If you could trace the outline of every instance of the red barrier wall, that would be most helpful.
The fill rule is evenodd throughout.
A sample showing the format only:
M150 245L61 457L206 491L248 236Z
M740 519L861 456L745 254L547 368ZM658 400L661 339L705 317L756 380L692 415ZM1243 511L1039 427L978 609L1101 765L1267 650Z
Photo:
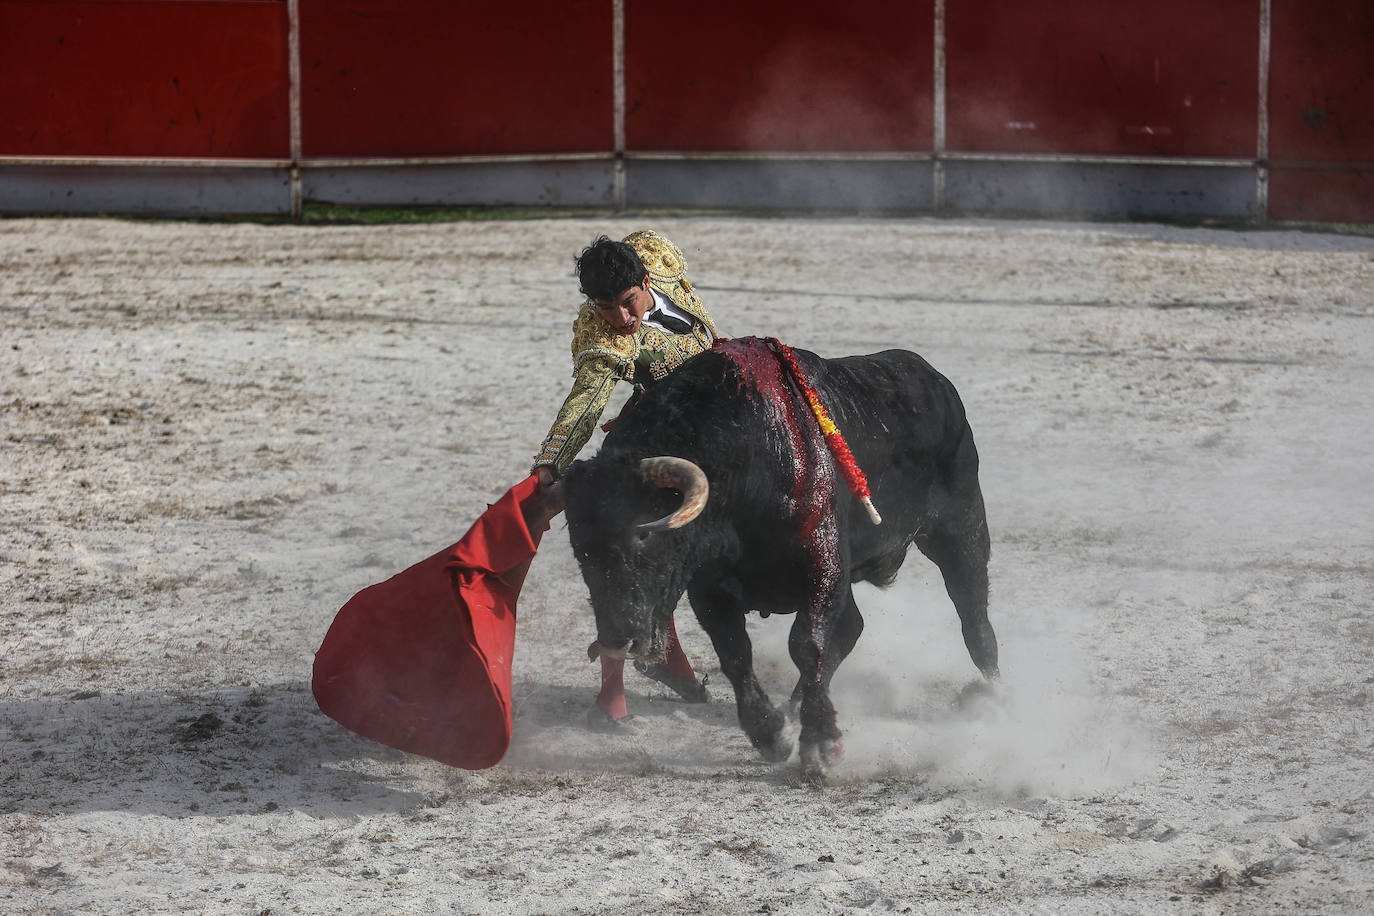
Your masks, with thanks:
M289 158L289 131L286 3L269 0L181 0L177 2L40 2L9 0L0 4L0 155Z
M1343 170L1329 169L1275 169L1270 173L1269 216L1273 219L1348 222L1374 222L1374 168Z
M1270 216L1283 219L1374 221L1374 89L1374 4L1364 0L1274 0L1270 100ZM1363 168L1349 167L1362 162Z
M1261 0L1069 0L1028 4L1014 0L949 0L945 6L947 153L1224 158L1251 162L1261 155L1260 90ZM518 5L485 0L299 0L301 154L305 159L578 153L616 153L614 90L614 0L580 0ZM936 0L893 4L879 0L694 0L690 5L624 0L625 152L934 152ZM0 0L0 157L290 158L289 9L286 0ZM1272 0L1266 161L1251 164L1255 176L1268 166L1268 214L1280 218L1374 221L1374 4L1367 0Z
M607 0L570 0L533 6L493 0L300 0L303 146L305 156L421 156L604 151L613 149L612 6Z
M689 3L660 3L630 0L625 11L626 143L630 150L764 151L927 151L932 148L934 0L895 4L881 0L852 0L842 4L768 0L740 3L729 0L695 0Z
M961 0L947 4L948 149L976 151L1210 157L1252 157L1256 155L1259 25L1257 0L1160 0L1104 3L1100 0L1060 0L1052 4L1002 0Z

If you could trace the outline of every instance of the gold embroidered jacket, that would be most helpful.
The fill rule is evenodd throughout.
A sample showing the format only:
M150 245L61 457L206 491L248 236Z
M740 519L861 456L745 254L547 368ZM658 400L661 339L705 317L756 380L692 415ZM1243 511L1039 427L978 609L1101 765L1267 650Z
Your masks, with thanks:
M685 276L686 264L681 252L672 242L652 230L640 230L623 239L635 248L648 272L651 285L696 319L692 331L677 335L642 323L633 334L620 334L607 323L590 300L583 304L573 325L572 355L574 383L534 461L534 467L549 466L560 476L591 437L618 380L628 381L644 387L665 376L686 360L710 348L717 334L714 324Z

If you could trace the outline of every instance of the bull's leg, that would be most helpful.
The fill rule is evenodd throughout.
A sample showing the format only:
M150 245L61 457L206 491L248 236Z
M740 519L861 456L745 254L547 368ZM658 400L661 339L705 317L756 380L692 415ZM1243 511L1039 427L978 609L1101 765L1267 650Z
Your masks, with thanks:
M959 510L943 516L928 536L917 539L917 547L940 568L949 595L959 616L965 644L974 663L988 681L1000 678L997 640L988 619L988 566L990 546L983 501L975 479L959 501Z
M831 679L839 665L851 652L864 628L864 620L853 597L852 589L847 591L847 598L845 608L828 640L828 647L822 657L822 686L828 692ZM799 678L791 697L791 705L794 712L800 707L806 677Z
M798 614L791 631L789 641L790 654L800 673L800 752L803 774L808 780L820 780L824 775L825 767L843 756L842 736L836 721L836 713L829 694L829 684L835 670L858 638L863 624L847 582L837 587L833 595L817 600L816 605Z
M745 626L746 610L733 596L720 591L704 593L689 588L689 599L703 628L711 639L721 665L722 672L732 685L736 696L738 717L742 729L764 758L772 762L784 761L792 754L792 740L785 735L786 717L784 712L773 704L757 679L753 668L752 645Z

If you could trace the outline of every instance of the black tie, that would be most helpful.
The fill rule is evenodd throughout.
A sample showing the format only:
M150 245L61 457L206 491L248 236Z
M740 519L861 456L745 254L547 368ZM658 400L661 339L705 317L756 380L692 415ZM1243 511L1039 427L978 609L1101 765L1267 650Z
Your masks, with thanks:
M684 334L690 332L693 326L691 322L686 321L669 313L665 309L657 308L649 316L653 322L676 334Z

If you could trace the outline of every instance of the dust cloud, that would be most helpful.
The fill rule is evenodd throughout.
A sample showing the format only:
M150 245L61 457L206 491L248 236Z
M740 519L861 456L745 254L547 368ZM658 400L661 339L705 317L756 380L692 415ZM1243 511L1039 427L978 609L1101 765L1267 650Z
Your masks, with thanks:
M1002 682L989 686L974 667L963 644L956 615L934 567L913 551L897 583L886 591L862 584L854 589L866 626L856 648L836 674L831 690L845 742L845 763L832 774L838 779L917 778L948 789L983 791L991 796L1010 799L1049 794L1084 796L1120 788L1148 775L1157 765L1156 742L1127 701L1092 681L1090 662L1075 646L1072 610L1016 605L1014 596L999 595L993 618L1001 649ZM797 674L785 647L791 617L774 617L751 624L759 670L776 703L787 699Z

